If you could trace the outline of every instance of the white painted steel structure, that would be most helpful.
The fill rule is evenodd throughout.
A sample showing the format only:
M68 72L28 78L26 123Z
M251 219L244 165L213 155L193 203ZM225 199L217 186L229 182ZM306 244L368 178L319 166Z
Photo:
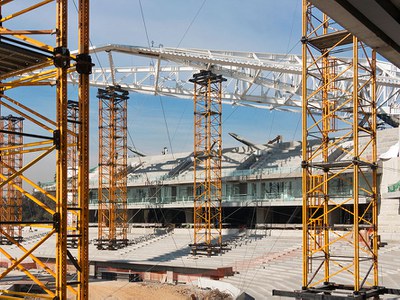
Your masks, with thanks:
M111 85L118 85L127 90L140 93L169 96L189 99L193 99L193 84L187 80L195 73L204 68L229 79L224 83L222 97L224 104L249 106L260 108L300 112L301 104L301 56L293 54L279 54L265 53L172 48L162 47L143 47L111 44L91 49L96 65L90 78L90 85L98 87L103 87ZM378 107L387 113L394 112L400 105L400 69L387 62L377 61ZM343 69L339 69L349 80L343 80L337 88L337 93L347 90L347 86L352 84L352 70L347 70L344 63ZM132 56L141 56L146 57L147 66L132 66ZM77 83L75 75L71 73L70 82ZM317 83L308 87L313 90ZM317 106L320 99L316 99Z

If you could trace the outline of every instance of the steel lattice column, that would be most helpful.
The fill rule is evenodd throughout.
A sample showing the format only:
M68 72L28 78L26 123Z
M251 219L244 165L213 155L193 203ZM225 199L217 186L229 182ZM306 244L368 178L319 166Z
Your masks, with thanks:
M78 29L79 36L78 45L77 66L76 70L79 75L79 102L78 106L79 114L78 157L78 198L79 216L78 223L79 231L77 264L80 270L77 275L79 285L77 288L77 300L84 300L89 299L89 253L88 249L89 239L89 233L88 229L89 221L89 76L92 72L92 61L89 52L89 4L90 0L79 0L78 5L78 20L79 24Z
M69 100L68 103L67 113L68 123L68 149L67 147L68 155L67 161L68 167L68 212L68 235L67 246L73 248L78 248L78 216L75 212L78 211L79 202L78 199L78 147L79 125L80 120L79 117L79 102Z
M8 116L0 117L0 145L1 153L0 157L1 165L1 172L3 176L8 177L12 175L15 170L20 170L23 165L23 154L14 146L21 146L23 143L23 137L21 134L23 131L23 118L10 115ZM22 227L20 223L22 220L22 194L17 188L21 189L22 185L22 180L19 176L13 179L13 184L9 183L1 187L1 194L2 202L0 219L1 217L1 222L10 223L1 225L2 229L11 237L18 242L22 242ZM9 239L1 234L0 237L0 244L10 244Z
M190 81L194 83L194 191L194 242L191 246L193 255L203 251L209 255L222 252L222 209L221 202L222 198L221 181L221 169L222 151L221 126L222 104L221 102L222 82L226 80L222 76L213 74L211 71L202 71L194 75Z
M116 87L109 87L106 89L99 89L97 97L99 98L99 175L98 198L99 203L98 216L98 236L97 247L100 249L115 249L123 247L127 245L127 155L127 106L128 92Z
M375 53L328 17L306 1L303 1L303 83L302 87L303 99L303 238L303 286L305 290L319 286L335 289L338 284L344 284L343 279L346 273L353 278L353 286L349 289L356 293L378 285L377 257L378 253L377 226L377 167L376 136ZM349 224L343 228L334 226L340 215L345 215ZM346 195L338 186L347 186L352 193ZM315 91L311 92L307 87L317 84ZM346 82L345 88L338 88L340 82ZM343 59L346 52L351 54L349 59Z

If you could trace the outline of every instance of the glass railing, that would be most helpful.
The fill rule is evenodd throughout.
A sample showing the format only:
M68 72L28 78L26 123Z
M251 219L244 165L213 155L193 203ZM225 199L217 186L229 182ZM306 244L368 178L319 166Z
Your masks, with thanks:
M303 198L301 192L297 191L298 192L290 193L285 192L283 193L274 192L270 193L266 193L263 195L239 194L225 195L221 198L223 202L247 202L247 203L264 201L269 202L286 202L299 201ZM127 200L127 204L174 204L178 204L193 203L193 196L172 196L164 197L158 196L160 197L139 197L135 198L129 197ZM346 189L348 190L332 191L331 190L331 194L338 197L343 198L351 197L352 193L352 189ZM96 205L98 201L97 199L90 199L89 205ZM369 195L359 195L362 197L366 197Z
M223 202L250 202L269 201L267 202L276 201L293 201L297 199L300 200L300 197L295 197L291 195L285 194L277 195L267 194L262 197L255 196L246 194L237 194L235 195L223 196L222 199ZM127 198L127 204L170 204L177 203L193 203L193 196L183 196L181 197L153 197L131 198ZM95 205L98 203L98 199L90 199L89 205Z

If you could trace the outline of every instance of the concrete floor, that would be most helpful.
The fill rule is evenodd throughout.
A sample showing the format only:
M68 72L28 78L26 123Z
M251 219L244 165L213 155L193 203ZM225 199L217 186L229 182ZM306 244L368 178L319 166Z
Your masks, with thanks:
M204 256L192 256L188 245L192 243L193 231L189 229L176 229L170 233L117 250L98 250L92 240L96 238L97 228L90 228L91 243L89 245L90 260L109 261L122 261L131 263L201 268L233 267L236 275L223 278L222 281L233 285L258 299L279 299L279 297L272 297L272 289L291 290L300 289L302 278L302 242L300 230L252 231L247 231L247 238L233 230L225 232L226 236L231 238L236 237L236 242L230 244L231 250L219 255L210 257ZM397 235L387 234L381 239L388 244L379 250L379 275L380 285L388 287L400 289L400 239L397 239ZM54 257L55 247L55 241L53 237L33 253L37 256L42 257ZM24 244L27 249L31 247L45 234L44 229L32 232L23 232L26 236ZM154 228L138 228L129 233L129 240L154 233ZM348 273L343 273L337 278L340 283L351 283L352 275ZM14 257L19 257L21 253L15 246L2 246ZM349 247L342 246L339 250L345 254ZM400 299L400 298L385 296L384 299ZM76 249L71 249L72 254L76 254ZM5 260L4 255L0 255L0 260ZM367 272L361 267L362 271Z

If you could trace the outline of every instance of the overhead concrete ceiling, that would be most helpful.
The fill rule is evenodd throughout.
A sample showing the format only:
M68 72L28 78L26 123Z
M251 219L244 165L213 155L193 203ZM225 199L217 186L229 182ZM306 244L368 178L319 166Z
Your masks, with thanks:
M356 36L362 41L371 47L377 50L378 53L395 65L400 68L400 0L308 0L320 10L328 15L346 29Z

